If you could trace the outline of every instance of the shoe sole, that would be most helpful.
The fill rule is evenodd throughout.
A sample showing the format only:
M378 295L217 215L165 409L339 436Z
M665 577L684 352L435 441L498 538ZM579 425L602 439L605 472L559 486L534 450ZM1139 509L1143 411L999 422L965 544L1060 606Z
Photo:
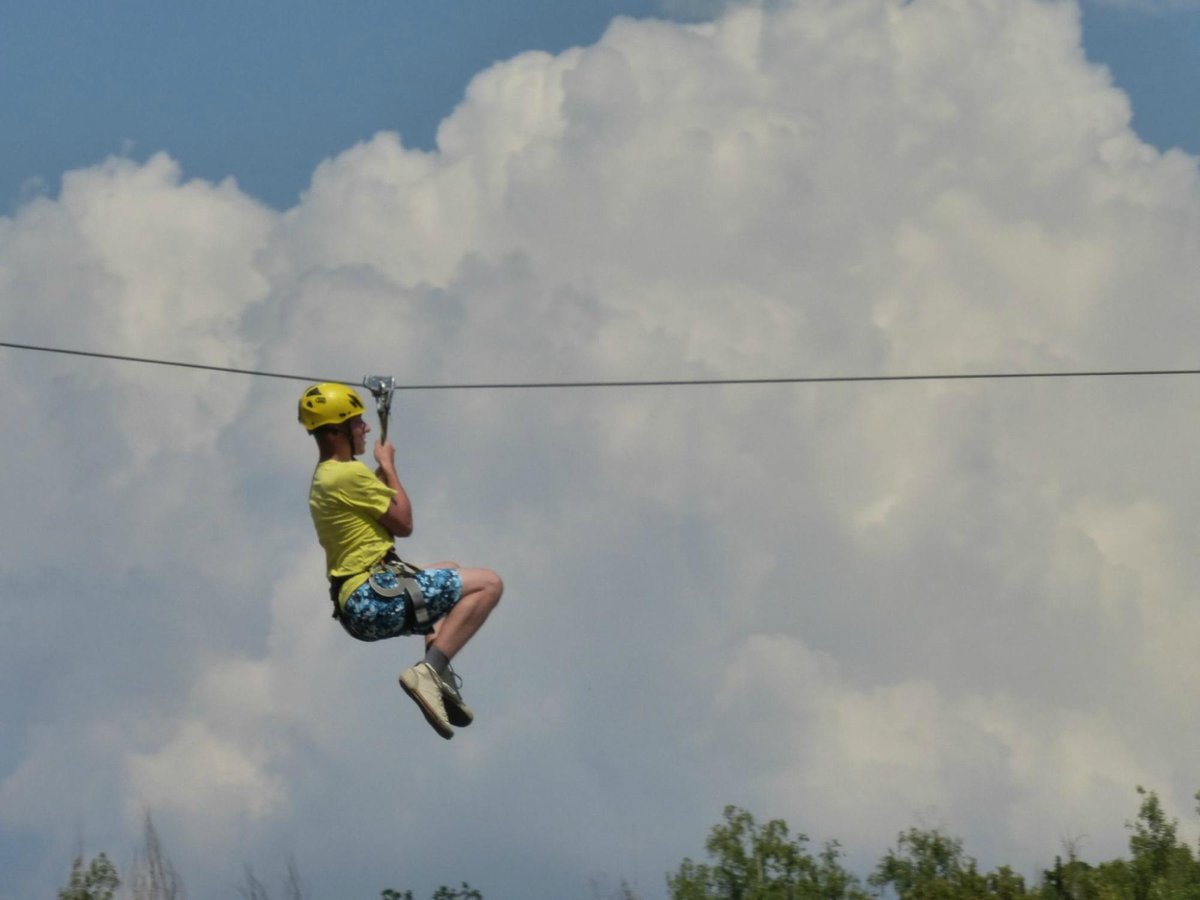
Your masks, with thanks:
M442 696L449 722L456 727L465 727L471 724L474 718L472 711L456 697L444 690Z
M442 737L448 740L452 738L454 734L450 727L442 722L434 711L420 694L415 683L411 685L406 681L405 677L408 673L402 673L399 680L402 688L405 692L419 707L430 726Z

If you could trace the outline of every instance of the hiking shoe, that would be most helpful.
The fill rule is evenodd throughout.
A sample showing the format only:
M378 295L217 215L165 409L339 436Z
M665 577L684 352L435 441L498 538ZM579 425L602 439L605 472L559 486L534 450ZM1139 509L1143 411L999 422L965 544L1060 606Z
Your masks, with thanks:
M399 678L400 685L419 707L429 723L439 735L446 739L453 737L443 700L442 689L443 683L431 666L422 661L404 671Z
M472 710L465 703L461 695L462 678L450 667L448 667L441 677L441 691L448 720L454 727L465 727L471 724L474 718Z

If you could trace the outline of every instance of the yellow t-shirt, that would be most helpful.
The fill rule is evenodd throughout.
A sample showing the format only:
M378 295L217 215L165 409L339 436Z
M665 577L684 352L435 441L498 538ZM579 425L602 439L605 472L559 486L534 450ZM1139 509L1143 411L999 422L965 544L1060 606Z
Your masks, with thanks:
M356 460L347 461L327 460L318 464L313 476L309 497L310 512L320 543L326 552L326 569L329 577L348 577L338 597L340 603L367 579L367 570L394 545L394 537L376 520L386 512L396 492L378 479L367 466Z

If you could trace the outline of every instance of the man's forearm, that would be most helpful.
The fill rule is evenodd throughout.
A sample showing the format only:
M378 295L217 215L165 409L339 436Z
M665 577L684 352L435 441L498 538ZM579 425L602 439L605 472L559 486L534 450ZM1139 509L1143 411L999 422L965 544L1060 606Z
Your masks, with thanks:
M394 468L386 468L382 465L377 467L375 473L379 480L394 490L401 491L402 487Z

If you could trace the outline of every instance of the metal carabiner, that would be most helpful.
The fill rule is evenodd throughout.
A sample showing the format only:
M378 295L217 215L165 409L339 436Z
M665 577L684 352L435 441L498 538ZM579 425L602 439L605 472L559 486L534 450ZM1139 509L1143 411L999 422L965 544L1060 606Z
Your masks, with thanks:
M371 392L377 404L377 411L380 423L380 441L386 441L391 402L395 386L394 376L370 375L363 378L363 386Z

